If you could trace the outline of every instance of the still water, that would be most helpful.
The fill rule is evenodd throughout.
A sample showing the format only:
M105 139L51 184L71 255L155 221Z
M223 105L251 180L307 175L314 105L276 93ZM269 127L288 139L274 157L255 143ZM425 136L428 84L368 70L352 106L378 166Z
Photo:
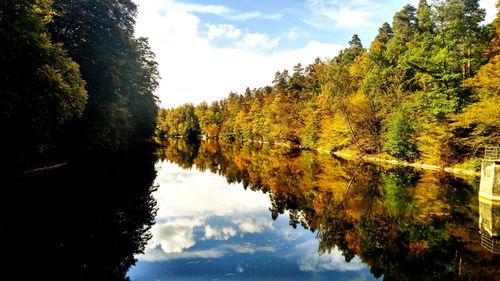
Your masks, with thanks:
M144 254L137 255L138 263L127 274L133 281L152 280L427 280L459 279L494 280L500 276L500 261L497 248L487 249L480 241L488 232L480 233L480 220L485 224L499 214L499 208L477 200L477 179L458 179L447 174L426 172L390 167L386 168L336 159L328 155L309 152L300 153L246 145L228 145L211 142L191 144L180 141L171 141L159 152L158 173L155 183L159 188L153 195L157 202L158 210ZM483 214L479 214L480 203L482 207Z
M329 155L306 151L296 152L267 147L257 147L247 144L225 144L207 141L195 144L173 139L156 151L143 151L130 154L107 156L71 164L57 170L8 180L2 192L1 202L0 246L8 262L0 264L6 277L11 271L22 280L34 279L67 280L127 280L137 281L176 280L500 280L500 243L490 236L498 232L500 221L500 205L477 200L478 179L453 177L449 174L371 165L338 159Z

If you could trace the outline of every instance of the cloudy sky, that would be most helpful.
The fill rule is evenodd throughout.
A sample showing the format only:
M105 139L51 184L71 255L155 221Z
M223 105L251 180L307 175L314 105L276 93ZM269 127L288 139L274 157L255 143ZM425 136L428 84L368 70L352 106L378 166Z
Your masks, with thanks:
M246 87L254 88L271 84L277 70L290 69L299 62L305 65L312 63L316 57L330 58L336 55L340 49L344 47L354 33L358 34L367 47L384 21L391 22L393 14L408 3L416 5L419 0L289 0L238 0L135 0L139 8L135 35L149 38L152 49L156 53L162 80L156 93L160 98L162 107L169 108L188 102L196 104L204 100L210 102L225 97L231 91L242 93ZM495 0L481 0L481 6L487 10L486 22L490 22L495 16Z

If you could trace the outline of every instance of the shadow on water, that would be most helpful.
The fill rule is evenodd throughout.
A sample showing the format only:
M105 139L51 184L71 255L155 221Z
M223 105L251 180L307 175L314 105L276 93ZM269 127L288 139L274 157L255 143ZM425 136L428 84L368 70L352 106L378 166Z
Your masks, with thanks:
M142 252L149 237L148 230L153 223L156 203L151 194L154 190L153 183L156 176L155 165L156 159L152 151L143 151L125 154L95 158L73 164L48 172L12 179L3 179L0 203L1 216L0 235L0 245L4 258L2 274L16 280L126 280L126 271L135 263L134 254Z
M488 206L482 206L480 213L477 192L477 182L453 177L447 174L392 167L383 167L354 162L349 162L326 155L308 151L290 154L264 146L256 147L249 144L227 144L208 141L189 145L181 140L171 140L159 152L160 159L173 162L184 168L196 167L200 171L208 171L224 176L228 183L242 183L244 188L268 193L271 199L270 214L273 220L287 211L290 225L294 228L299 226L315 232L319 243L318 254L322 255L338 248L347 262L356 256L369 266L374 277L387 280L497 280L500 275L500 255L489 250L481 241L485 223L498 221L498 213Z

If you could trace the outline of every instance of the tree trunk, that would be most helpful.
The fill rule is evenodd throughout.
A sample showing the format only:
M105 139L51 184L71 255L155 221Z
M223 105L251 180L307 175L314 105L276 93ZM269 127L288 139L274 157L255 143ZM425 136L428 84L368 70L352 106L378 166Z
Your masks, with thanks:
M347 111L343 106L340 106L340 110L343 115L346 122L351 135L355 144L361 152L365 152L365 151L359 143L351 124Z

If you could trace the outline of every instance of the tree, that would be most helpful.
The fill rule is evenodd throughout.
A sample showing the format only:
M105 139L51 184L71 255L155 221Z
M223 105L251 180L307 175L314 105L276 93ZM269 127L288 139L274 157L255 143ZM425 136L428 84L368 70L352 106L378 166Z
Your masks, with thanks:
M354 60L358 54L362 52L364 49L360 39L357 34L353 34L353 35L350 41L348 42L349 46L348 48L342 50L339 54L335 59L335 61L340 65L348 67Z
M54 149L54 138L64 124L82 115L87 98L87 93L85 89L85 82L81 77L78 65L69 57L60 44L55 44L47 30L46 24L52 21L55 12L51 7L52 1L48 0L33 1L29 0L5 0L0 2L0 59L0 126L3 132L0 144L2 148L2 159L7 162L9 168L33 165L39 160L49 157L48 153Z
M60 143L70 143L72 150L81 147L93 149L117 150L126 149L132 145L140 145L153 134L157 110L156 104L157 98L152 94L158 85L159 76L154 56L145 39L134 37L134 26L137 7L131 0L113 0L107 1L91 0L87 1L67 0L55 0L55 6L59 15L49 27L55 41L63 43L69 54L81 67L82 77L86 80L89 99L88 104L81 119L68 126L65 138Z
M498 106L500 103L500 56L500 39L500 10L496 18L493 23L496 32L491 42L489 47L491 59L487 64L481 67L475 76L468 79L463 82L463 86L472 89L474 102L468 106L460 113L452 117L454 121L453 127L463 132L462 137L463 141L468 145L473 147L477 147L482 144L497 143L500 141L500 117L498 113ZM497 2L497 8L500 8L500 2Z
M400 11L395 14L393 18L393 22L392 27L393 25L394 34L400 37L405 42L409 42L412 38L417 29L417 24L416 9L412 5L406 4Z
M409 116L403 112L400 111L395 113L389 123L387 132L385 140L384 149L390 154L398 158L405 160L410 160L415 158L418 154L416 146L413 142L412 135L415 131L415 127L408 118Z
M158 129L166 136L180 137L179 136L190 138L195 136L200 133L200 122L196 114L195 107L191 104L185 104L173 109L166 110L164 114L164 119L158 122L164 126Z
M325 82L322 88L333 111L340 113L349 131L352 141L362 153L366 150L361 146L359 138L354 126L351 113L348 106L349 97L356 92L357 85L347 69L341 65L337 64L336 62L332 62L329 66L328 70L326 73Z
M432 18L433 14L431 8L432 7L428 4L426 0L420 0L418 6L416 13L417 17L419 32L422 33L429 32L433 32L435 27L435 25Z

